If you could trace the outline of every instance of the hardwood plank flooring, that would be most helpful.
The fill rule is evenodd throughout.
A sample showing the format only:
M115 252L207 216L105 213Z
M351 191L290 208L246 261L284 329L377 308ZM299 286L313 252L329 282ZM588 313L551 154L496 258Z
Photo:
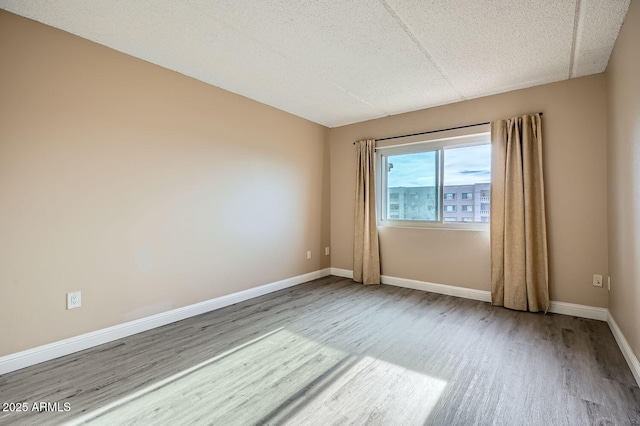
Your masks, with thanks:
M327 277L7 374L0 376L0 403L27 403L28 412L0 412L0 425L93 424L107 425L130 424L246 425L261 424L317 425L640 425L640 391L606 323L562 315L515 312L475 301L390 286L363 286L339 277ZM69 403L70 411L32 411L34 402Z

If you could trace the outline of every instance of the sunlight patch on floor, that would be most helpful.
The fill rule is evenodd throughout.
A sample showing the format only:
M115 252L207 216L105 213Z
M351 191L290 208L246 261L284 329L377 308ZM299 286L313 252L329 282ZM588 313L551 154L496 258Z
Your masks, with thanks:
M361 358L283 329L277 329L126 397L76 419L71 424L89 423L110 425L117 424L253 424L262 422L300 424L338 424L347 421L359 423L373 420L385 424L423 424L446 386L446 382L372 357Z

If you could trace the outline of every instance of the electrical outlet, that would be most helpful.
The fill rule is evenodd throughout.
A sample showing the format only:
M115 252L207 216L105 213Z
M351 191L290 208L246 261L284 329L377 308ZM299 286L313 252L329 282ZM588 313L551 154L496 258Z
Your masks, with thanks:
M611 288L611 278L612 277L608 276L608 288L609 292Z
M311 251L307 251L307 259L311 259L312 255L312 252Z
M329 255L330 253L330 249L329 247L325 247L325 255Z
M75 291L77 292L73 292L67 293L67 310L81 307L81 292L79 291Z
M594 274L593 277L593 286L600 287L604 286L603 285L603 276L601 275Z

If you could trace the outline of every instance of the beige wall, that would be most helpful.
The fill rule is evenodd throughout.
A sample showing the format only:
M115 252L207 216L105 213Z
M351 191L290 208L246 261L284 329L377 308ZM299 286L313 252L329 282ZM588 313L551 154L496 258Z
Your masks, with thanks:
M609 265L611 280L611 289L609 301L609 310L637 356L640 356L640 81L640 52L638 46L640 39L640 1L633 0L611 57L606 74L608 82L608 149L607 153L609 220Z
M332 267L352 270L352 249L354 174L355 153L351 142L364 138L379 138L488 121L531 112L543 111L544 152L550 263L550 290L552 300L603 307L607 307L607 289L592 287L592 273L607 275L606 145L605 80L603 74L531 88L331 129L329 133L331 156L331 227ZM380 228L382 272L387 275L489 291L490 282L489 259L490 249L488 232L395 228Z
M329 243L329 191L327 129L313 123L24 18L0 10L0 260L0 322L2 330L0 356L330 266L322 248ZM65 293L82 290L82 308L65 311ZM306 260L306 250L313 250L313 259Z

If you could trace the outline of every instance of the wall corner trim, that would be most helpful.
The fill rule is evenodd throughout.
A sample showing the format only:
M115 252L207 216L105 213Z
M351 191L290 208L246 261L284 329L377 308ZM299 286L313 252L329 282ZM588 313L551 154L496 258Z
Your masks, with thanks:
M332 269L326 268L320 270L274 282L168 311L66 339L5 356L0 357L0 375L86 349L181 320L218 309L273 292L284 289L309 281L330 275Z
M638 359L610 312L608 311L607 322L618 345L620 348L623 355L629 366L637 384L640 386L640 363Z

